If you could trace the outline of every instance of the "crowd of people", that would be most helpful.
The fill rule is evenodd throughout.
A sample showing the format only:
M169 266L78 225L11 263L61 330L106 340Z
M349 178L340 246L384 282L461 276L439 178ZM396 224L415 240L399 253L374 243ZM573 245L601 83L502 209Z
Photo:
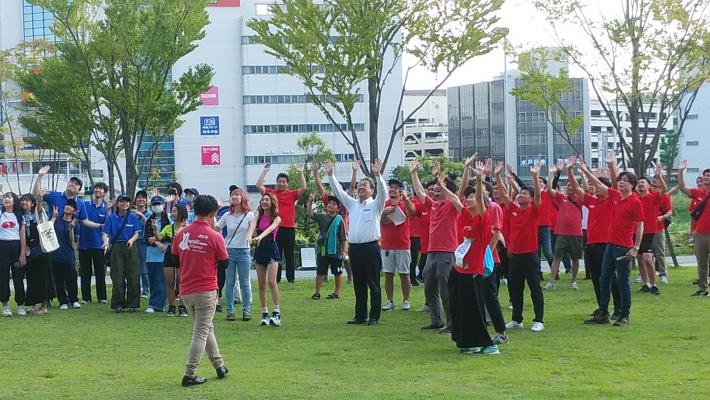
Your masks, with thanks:
M642 293L660 295L657 280L668 282L664 261L664 230L673 212L660 164L655 166L652 178L617 170L615 154L607 154L606 169L591 170L576 155L548 167L548 178L541 176L539 162L530 167L531 183L524 182L506 165L472 156L466 159L459 183L434 161L431 181L421 183L419 162L409 164L413 194L399 179L384 180L379 159L371 163L371 176L357 180L360 163L355 161L348 190L336 179L332 162L310 164L318 192L307 197L306 216L318 225L316 280L312 300L319 300L329 272L334 276L334 289L326 299L342 298L345 271L355 293L355 312L348 324L378 325L382 311L411 310L411 288L424 284L425 304L418 310L430 312L430 321L423 329L449 333L462 353L485 355L499 353L498 345L508 342L507 330L524 328L524 290L527 285L533 305L532 332L544 330L544 292L558 288L560 266L571 273L570 288L576 290L581 259L594 288L596 309L585 323L624 326L630 322L631 301L630 262L637 262ZM307 190L303 164L296 167L301 179L296 189L289 189L289 176L279 172L273 189L263 185L271 166L267 164L255 185L262 196L253 212L246 191L236 186L229 187L229 201L220 208L215 199L174 182L167 186L165 196L140 190L132 197L123 194L107 202L108 186L94 183L90 200L79 200L82 180L72 177L63 192L45 191L41 184L50 167L40 169L31 194L4 194L0 219L0 298L5 316L11 316L9 279L13 280L17 315L45 315L55 297L61 311L93 302L92 281L94 277L96 301L118 313L140 311L142 298L149 300L144 312L184 317L195 314L194 347L199 319L203 352L206 344L215 368L224 368L212 334L210 307L221 313L223 290L228 321L236 321L235 304L241 304L241 321L251 321L252 296L249 275L253 264L257 274L261 326L281 326L279 283L283 273L291 284L295 278L296 206ZM705 212L710 192L710 169L705 170L691 189L684 183L685 162L679 164L677 189L691 198L692 232L698 264L698 296L708 296L708 265L710 249L710 212ZM200 277L184 270L183 261L194 246L199 253L205 247L222 247L215 253L194 262L214 271L215 285L199 281ZM40 232L48 221L52 223L59 248L45 253ZM506 287L512 316L506 324L497 290L503 282ZM196 355L191 352L185 376L195 378ZM551 271L544 288L540 254L545 256ZM105 283L106 266L110 266L112 292L109 299ZM401 304L394 291L395 274L400 278ZM379 280L383 270L385 290L384 304ZM331 194L321 180L321 170L326 174ZM203 232L208 228L222 239L218 241ZM321 212L313 211L317 198L322 202ZM200 247L199 241L208 238L211 244ZM75 248L79 261L79 275L75 267ZM201 296L215 286L215 295ZM488 321L495 334L488 332Z

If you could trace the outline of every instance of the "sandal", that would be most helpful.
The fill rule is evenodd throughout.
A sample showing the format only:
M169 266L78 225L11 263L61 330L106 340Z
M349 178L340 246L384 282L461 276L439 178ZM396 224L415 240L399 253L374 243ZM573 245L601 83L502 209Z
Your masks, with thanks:
M339 295L335 293L332 293L327 296L327 299L339 299L340 297Z
M319 300L321 297L320 293L314 293L311 297L311 299L315 300Z

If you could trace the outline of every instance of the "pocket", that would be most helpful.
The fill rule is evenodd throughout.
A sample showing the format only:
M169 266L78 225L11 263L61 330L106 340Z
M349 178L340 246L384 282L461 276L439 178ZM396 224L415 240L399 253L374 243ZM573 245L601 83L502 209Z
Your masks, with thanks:
M370 208L362 210L361 217L362 222L369 223L373 222L374 218L374 210L371 206Z

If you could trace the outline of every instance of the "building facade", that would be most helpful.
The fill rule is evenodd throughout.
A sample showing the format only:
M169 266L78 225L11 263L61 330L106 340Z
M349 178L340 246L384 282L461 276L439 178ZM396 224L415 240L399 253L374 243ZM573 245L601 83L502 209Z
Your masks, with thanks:
M498 161L504 161L512 166L515 172L522 177L530 177L529 167L537 160L541 160L543 167L576 153L573 149L546 119L543 110L526 101L518 99L510 94L511 90L521 82L518 71L510 71L504 76L492 81L447 88L449 128L449 155L455 161L462 161L476 151L480 157L490 157ZM561 102L567 111L576 115L586 116L589 112L588 82L581 78L571 78L574 90L562 96ZM572 144L588 161L590 152L589 130L589 119L585 117L584 124L572 137ZM555 121L556 126L561 130L561 122Z
M686 179L689 185L694 185L694 177L698 175L705 169L710 167L710 162L707 157L708 145L710 145L710 84L706 83L701 87L687 116L679 140L679 153L676 159L676 166L679 160L687 159L688 163L686 174Z
M403 117L408 117L418 106L423 105L410 118L405 121L404 132L404 161L410 161L423 156L448 156L448 132L447 99L446 90L436 90L427 100L430 90L407 90L404 97L402 113Z

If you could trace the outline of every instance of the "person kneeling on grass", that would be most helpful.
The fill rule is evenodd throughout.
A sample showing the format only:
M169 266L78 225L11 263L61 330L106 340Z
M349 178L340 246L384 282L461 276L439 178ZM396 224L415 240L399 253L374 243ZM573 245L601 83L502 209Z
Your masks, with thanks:
M322 285L327 276L329 268L335 277L335 291L327 296L328 299L337 299L341 297L342 279L342 270L346 241L345 231L343 219L339 214L341 207L340 201L335 196L328 196L328 200L325 214L318 213L314 215L312 206L315 196L312 194L307 205L307 215L317 223L319 228L319 234L317 244L317 272L315 286L315 293L310 297L314 300L319 300L321 296L320 291Z
M211 196L200 195L194 199L194 208L196 219L193 224L175 234L171 248L171 252L180 266L181 298L194 320L192 340L181 386L186 387L205 383L206 378L195 375L205 349L219 379L226 377L229 372L225 365L214 334L213 318L218 300L217 264L228 259L224 238L211 227L218 207L218 202Z
M266 193L261 197L257 217L253 219L247 237L251 238L250 241L256 245L254 256L256 266L259 290L259 298L262 311L261 326L281 326L280 297L277 280L278 266L280 259L280 252L276 241L277 233L280 221L278 201L275 195L271 193ZM269 318L266 294L266 286L268 282L273 304L273 313ZM258 236L252 237L255 232Z

